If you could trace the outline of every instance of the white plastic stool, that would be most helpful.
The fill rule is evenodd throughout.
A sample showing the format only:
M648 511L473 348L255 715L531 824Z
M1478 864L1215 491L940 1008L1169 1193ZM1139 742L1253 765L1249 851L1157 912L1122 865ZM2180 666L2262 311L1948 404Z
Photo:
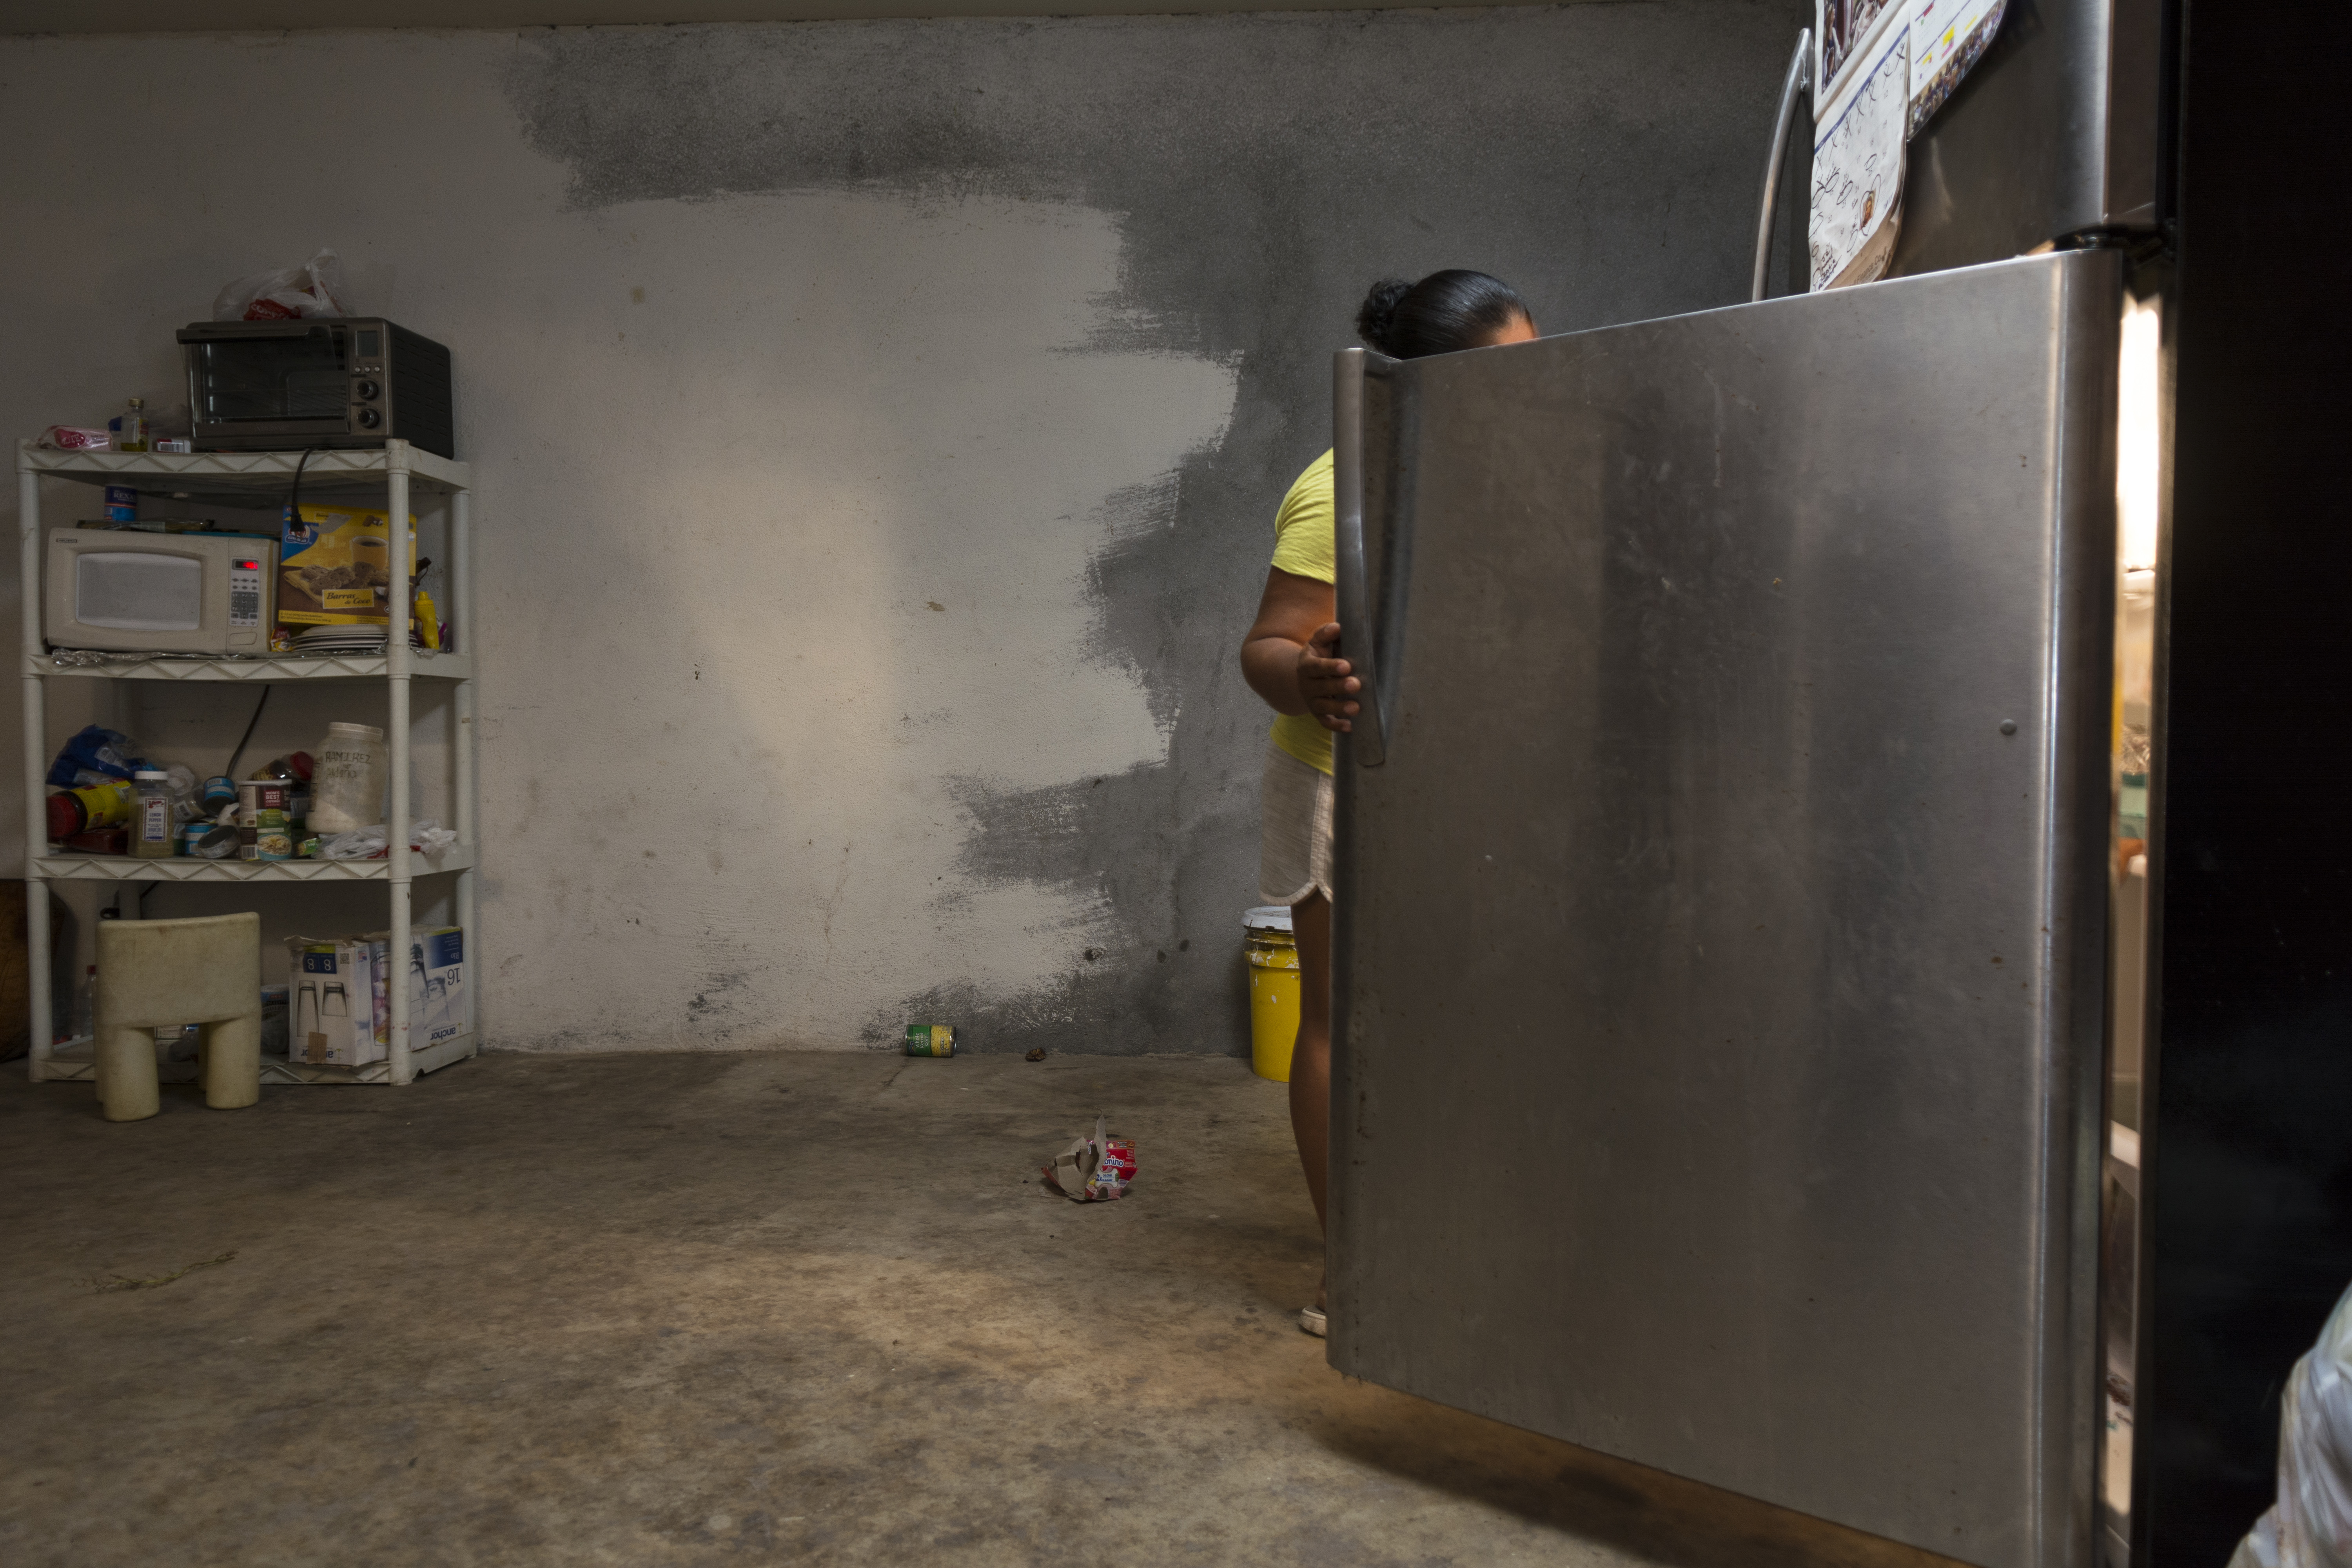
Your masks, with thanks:
M257 1102L260 1026L260 947L257 912L171 921L108 921L99 925L94 1055L98 1094L106 1120L121 1121L152 1117L161 1109L153 1031L161 1026L201 1025L201 1072L207 1105L217 1110L247 1107Z

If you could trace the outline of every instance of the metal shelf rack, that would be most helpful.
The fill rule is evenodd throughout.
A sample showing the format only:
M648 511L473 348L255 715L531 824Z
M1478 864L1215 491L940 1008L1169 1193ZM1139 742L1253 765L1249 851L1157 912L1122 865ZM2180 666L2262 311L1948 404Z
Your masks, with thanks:
M28 961L32 1030L28 1073L33 1081L88 1079L94 1073L85 1040L54 1044L47 901L50 881L243 882L373 881L388 889L390 952L405 953L410 942L413 879L418 875L455 874L455 916L470 951L476 942L474 785L477 762L472 620L470 468L395 440L380 449L313 451L300 471L302 495L310 499L380 494L392 517L404 519L417 490L448 498L448 616L458 654L424 654L394 628L378 658L126 658L100 663L60 662L43 640L41 481L46 478L96 485L130 485L144 493L205 498L224 505L283 507L296 476L299 452L177 454L56 451L17 442ZM54 853L46 837L46 682L78 678L171 681L289 681L383 679L389 685L390 852L376 861L209 861ZM410 850L410 685L417 678L454 682L455 846L423 861ZM318 1067L265 1057L264 1082L411 1082L418 1074L476 1053L478 1032L415 1051L407 1045L407 986L388 986L391 1026L388 1060L356 1068ZM193 1077L193 1064L165 1063L160 1070L166 1080ZM467 985L478 999L477 967L468 963Z

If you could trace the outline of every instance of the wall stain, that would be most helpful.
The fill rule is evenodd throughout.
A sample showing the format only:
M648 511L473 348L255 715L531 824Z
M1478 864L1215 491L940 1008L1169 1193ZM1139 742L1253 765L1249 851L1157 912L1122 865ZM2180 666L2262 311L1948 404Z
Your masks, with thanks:
M688 1017L698 1045L707 1048L730 1044L742 1024L741 1009L748 997L729 994L745 990L752 977L745 971L712 970L702 977L699 989L687 1003Z
M861 1037L887 1045L909 1016L958 1022L979 1050L1247 1050L1238 915L1256 900L1256 784L1268 714L1238 679L1234 652L1265 579L1274 510L1293 477L1328 445L1328 364L1372 279L1471 265L1512 280L1549 332L1712 307L1742 300L1766 130L1790 39L1811 17L1807 0L1630 0L1481 10L1113 18L972 19L540 30L520 34L504 86L530 144L565 167L574 209L807 190L871 193L929 207L975 195L1079 205L1115 216L1122 240L1119 279L1077 353L1190 354L1234 367L1239 384L1231 427L1160 481L1106 498L1087 587L1097 615L1083 654L1133 671L1169 743L1167 762L1097 780L1008 792L973 776L953 785L972 823L961 868L982 884L1045 883L1101 910L1098 959L1008 995L957 980L877 1005Z
M842 860L830 895L822 901L824 940L827 964L831 963L834 952L833 923L851 871L852 843L845 842L842 847Z

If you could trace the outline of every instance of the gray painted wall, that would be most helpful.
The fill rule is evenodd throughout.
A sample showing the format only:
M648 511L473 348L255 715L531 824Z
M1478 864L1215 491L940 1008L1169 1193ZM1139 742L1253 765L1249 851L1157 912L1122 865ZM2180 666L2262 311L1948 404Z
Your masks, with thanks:
M17 155L0 174L0 320L6 429L98 419L131 392L176 403L172 333L230 276L338 245L359 301L452 344L460 365L461 446L480 483L486 882L475 958L492 1044L530 1048L875 1045L912 1019L958 1021L979 1049L1245 1049L1237 917L1255 899L1255 787L1267 714L1240 681L1233 655L1263 581L1276 502L1328 439L1328 361L1372 277L1475 265L1519 286L1549 332L1729 303L1741 296L1771 103L1802 0L1672 0L1477 11L742 26L535 32L0 41L0 123ZM243 721L242 704L177 689L150 698L141 721L200 762L200 724ZM303 744L324 716L299 702L256 746ZM151 916L214 907L178 889L150 900Z
M495 28L898 18L1191 14L1262 11L1248 0L205 0L194 8L182 0L114 0L101 7L80 0L11 0L0 13L0 34L114 34L303 30L331 28ZM1401 7L1403 0L1291 0L1286 10L1350 10Z

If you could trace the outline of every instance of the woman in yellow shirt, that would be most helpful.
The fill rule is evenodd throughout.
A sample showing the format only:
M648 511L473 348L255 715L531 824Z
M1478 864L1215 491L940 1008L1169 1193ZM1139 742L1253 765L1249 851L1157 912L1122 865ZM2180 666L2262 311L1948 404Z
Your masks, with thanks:
M1348 731L1359 685L1338 651L1342 629L1335 621L1336 538L1331 453L1326 452L1301 474L1277 510L1276 548L1257 615L1240 652L1247 683L1276 711L1263 774L1261 898L1291 907L1302 973L1302 1018L1289 1072L1290 1107L1296 1137L1319 1225L1326 1209L1328 1117L1333 732ZM1400 360L1527 341L1538 336L1530 311L1507 286L1484 273L1448 268L1412 284L1391 279L1374 285L1357 316L1358 331L1374 351ZM1318 1336L1325 1331L1324 1291L1318 1287L1316 1303L1301 1312L1301 1326Z

